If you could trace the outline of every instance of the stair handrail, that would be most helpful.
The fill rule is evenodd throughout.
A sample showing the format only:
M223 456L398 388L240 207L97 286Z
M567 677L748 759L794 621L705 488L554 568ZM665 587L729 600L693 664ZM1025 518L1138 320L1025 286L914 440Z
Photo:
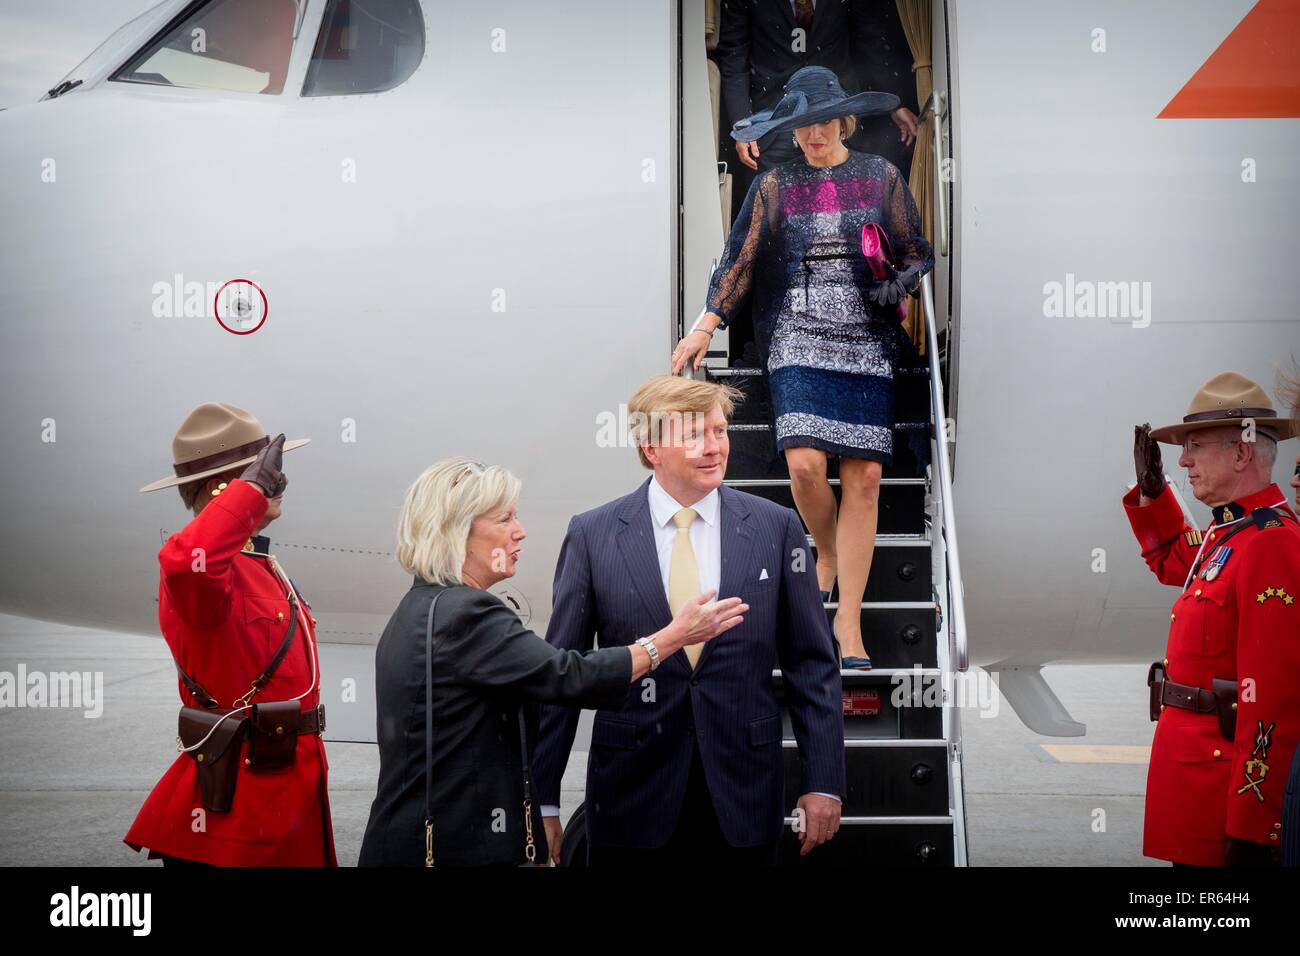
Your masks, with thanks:
M964 673L969 667L969 660L963 578L961 572L952 483L952 464L948 456L950 440L940 368L931 276L927 274L922 278L921 297L929 363L933 437L939 474L941 520L939 526L945 545L945 560L948 568L947 581L949 596L949 648L955 671Z

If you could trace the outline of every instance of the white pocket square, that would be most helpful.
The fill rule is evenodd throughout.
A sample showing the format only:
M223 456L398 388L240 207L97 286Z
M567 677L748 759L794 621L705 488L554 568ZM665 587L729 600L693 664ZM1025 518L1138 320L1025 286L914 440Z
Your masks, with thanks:
M763 568L759 576L758 580L768 580L769 576L766 568Z

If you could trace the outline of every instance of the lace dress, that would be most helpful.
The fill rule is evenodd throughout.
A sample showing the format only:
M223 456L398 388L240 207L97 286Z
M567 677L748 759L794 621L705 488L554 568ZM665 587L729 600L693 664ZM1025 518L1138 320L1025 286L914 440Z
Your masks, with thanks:
M889 236L896 261L928 271L934 263L931 247L924 237L913 198L897 168L879 156L850 150L848 160L831 168L814 167L801 158L769 170L755 179L730 235L724 255L710 283L707 308L720 316L725 327L752 291L755 335L766 368L773 412L775 448L816 447L836 455L892 463L894 435L893 377L898 360L914 361L916 352L897 324L895 307L876 307L865 294L874 283L861 252L861 230L868 221L880 222Z

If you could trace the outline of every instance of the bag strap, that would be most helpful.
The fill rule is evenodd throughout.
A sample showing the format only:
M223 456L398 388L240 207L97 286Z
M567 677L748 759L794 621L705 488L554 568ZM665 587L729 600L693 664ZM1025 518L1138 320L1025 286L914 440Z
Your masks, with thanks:
M528 751L525 720L522 705L518 705L516 709L520 735L523 787L523 805L526 841L525 852L526 858L529 864L535 863L536 857L536 848L534 840L532 823L531 772Z
M433 622L437 602L446 589L434 595L429 608L426 625L425 658L425 834L426 853L425 858L425 867L434 867L433 847L432 769L433 717L432 692Z
M250 698L267 684L286 656L295 636L298 623L298 604L292 590L288 596L290 607L290 622L280 646L275 654L259 675L252 683L249 692L237 701L247 704ZM211 709L219 708L219 703L199 684L185 672L178 660L173 656L174 664L183 683L204 708Z

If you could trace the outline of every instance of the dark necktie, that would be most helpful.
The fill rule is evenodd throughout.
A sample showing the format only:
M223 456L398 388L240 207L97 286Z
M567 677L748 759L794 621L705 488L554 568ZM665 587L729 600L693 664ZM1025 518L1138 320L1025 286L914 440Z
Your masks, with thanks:
M797 26L806 32L810 32L814 11L814 6L812 0L795 0L795 17Z

